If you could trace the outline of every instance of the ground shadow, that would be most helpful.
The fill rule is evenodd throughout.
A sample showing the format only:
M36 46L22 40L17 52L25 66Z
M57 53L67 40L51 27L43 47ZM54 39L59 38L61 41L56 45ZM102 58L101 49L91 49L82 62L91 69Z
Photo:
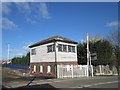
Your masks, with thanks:
M45 84L33 85L26 86L28 85L24 86L23 86L15 88L7 88L4 86L2 86L2 90L11 89L15 90L18 89L22 89L20 90L27 89L35 89L33 88L38 89L36 88L40 89L38 88L45 88L43 89L47 88L45 89L50 88L56 90L58 89L53 86L47 83Z
M47 83L45 84L33 85L26 86L18 87L19 88L56 88L51 85ZM16 89L17 89L17 88L16 87Z

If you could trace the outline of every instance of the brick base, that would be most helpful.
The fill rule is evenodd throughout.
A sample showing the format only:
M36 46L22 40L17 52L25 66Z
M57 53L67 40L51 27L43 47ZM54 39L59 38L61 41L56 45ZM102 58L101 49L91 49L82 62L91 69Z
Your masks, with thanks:
M31 67L30 68L30 74L39 76L52 77L56 77L56 64L59 65L77 65L77 62L56 62L58 63L52 62L41 62L35 63L37 62L33 63L30 63ZM51 72L49 73L47 73L47 68L48 64L51 68ZM43 66L43 71L41 74L40 70L40 66ZM36 72L34 72L34 65L36 65Z

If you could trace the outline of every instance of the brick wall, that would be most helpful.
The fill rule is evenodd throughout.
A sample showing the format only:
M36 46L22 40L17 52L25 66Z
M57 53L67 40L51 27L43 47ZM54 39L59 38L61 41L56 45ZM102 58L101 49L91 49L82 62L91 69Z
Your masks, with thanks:
M55 63L56 62L42 62L36 63L37 62L29 64L31 65L30 70L30 74L41 76L45 76L56 77L55 66L56 66ZM64 65L75 65L78 63L76 62L57 62L56 64L61 65L61 64ZM49 66L51 67L51 71L49 74L47 71L48 68L46 67ZM43 66L43 71L41 74L40 70L40 66ZM36 65L36 72L34 72L34 65Z

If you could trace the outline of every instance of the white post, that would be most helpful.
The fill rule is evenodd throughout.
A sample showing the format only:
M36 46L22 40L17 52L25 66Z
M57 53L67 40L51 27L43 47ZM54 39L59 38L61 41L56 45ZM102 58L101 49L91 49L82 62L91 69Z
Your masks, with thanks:
M63 65L61 65L61 78L63 78Z
M60 66L58 64L57 69L57 78L59 78L60 77L59 72L60 68L59 70Z
M89 75L88 70L88 66L87 64L86 71L86 75L88 78Z
M55 40L54 42L54 44L55 48L54 46L55 50L55 69L56 79L57 77L57 44Z
M91 64L91 68L92 72L91 71L92 74L92 78L94 76L93 73L93 66Z
M73 77L73 65L71 65L72 75L72 79Z
M100 76L101 74L101 65L99 65L100 71Z
M88 72L88 77L89 75L89 41L88 32L86 32L86 33L87 42L86 40L87 45L87 60Z
M91 75L93 78L93 66L91 64L91 53L89 53L90 57L90 67Z

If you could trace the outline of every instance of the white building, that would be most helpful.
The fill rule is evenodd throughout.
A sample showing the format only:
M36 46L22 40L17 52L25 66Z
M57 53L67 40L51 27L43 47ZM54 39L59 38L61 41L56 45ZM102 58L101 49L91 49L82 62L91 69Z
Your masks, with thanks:
M74 41L60 36L55 36L50 38L49 38L41 41L30 46L29 45L30 51L30 65L31 65L30 69L30 73L35 75L46 76L53 76L53 77L57 76L57 65L63 64L66 65L76 65L77 63L77 45L76 47L77 42Z

